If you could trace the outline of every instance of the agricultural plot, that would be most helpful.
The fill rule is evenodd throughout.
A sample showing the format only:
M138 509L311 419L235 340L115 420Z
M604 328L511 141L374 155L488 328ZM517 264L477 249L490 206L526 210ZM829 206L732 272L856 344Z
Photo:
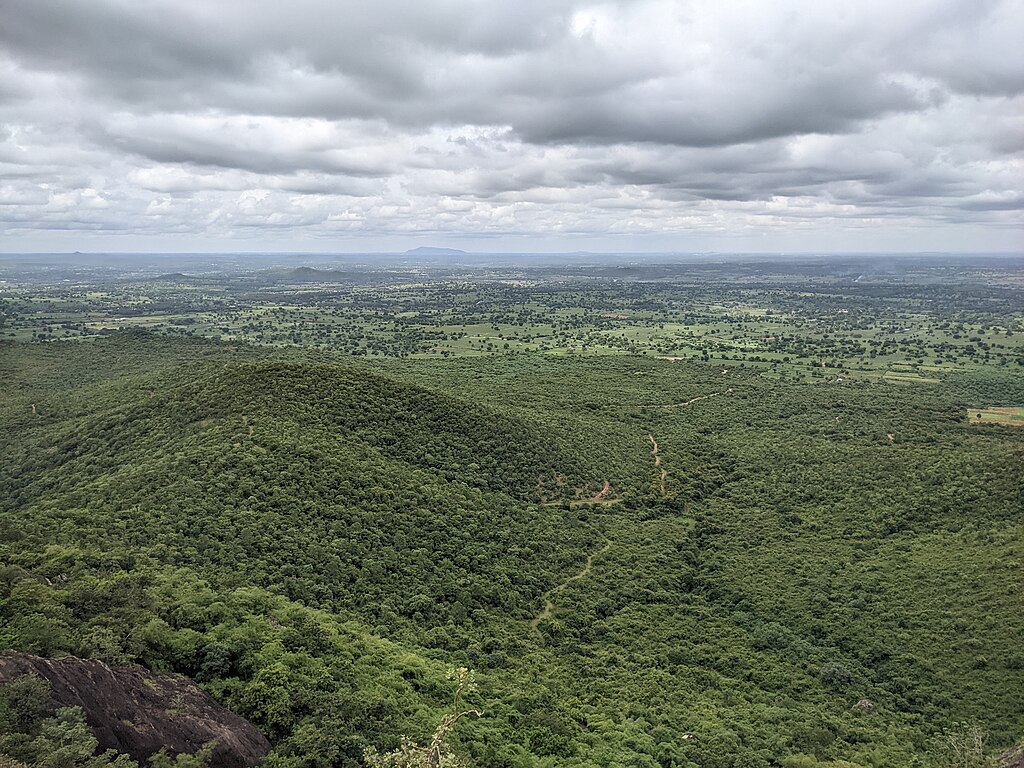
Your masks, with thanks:
M1013 426L1024 426L1024 407L993 407L982 409L968 409L968 421L973 424L997 424Z
M608 270L476 270L455 276L437 269L404 276L371 270L345 272L305 269L284 273L229 274L191 278L181 274L135 282L20 284L13 280L0 300L0 336L20 341L88 339L133 327L170 335L197 336L276 347L300 346L367 358L442 358L541 353L559 356L636 355L752 368L771 378L825 379L838 377L909 384L932 384L953 372L1020 368L1024 363L1024 311L1013 283L1020 268L1011 260L983 272L970 272L966 285L944 267L917 266L912 274L854 283L846 275L831 280L795 265L766 267L756 277L734 265L704 265L697 275L692 267L634 269L629 280L609 277Z

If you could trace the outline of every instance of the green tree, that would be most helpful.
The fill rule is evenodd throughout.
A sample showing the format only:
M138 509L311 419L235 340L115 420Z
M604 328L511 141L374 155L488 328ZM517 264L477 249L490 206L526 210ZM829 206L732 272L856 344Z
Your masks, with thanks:
M457 685L450 711L443 716L430 741L426 746L421 746L406 736L402 735L400 748L391 752L382 754L371 748L366 750L364 755L369 768L465 768L468 764L464 758L452 752L446 742L450 733L462 718L471 715L479 718L482 714L478 709L462 709L462 695L476 690L472 672L465 668L459 668L450 673L449 678L456 680Z
M138 764L129 757L112 750L96 755L98 742L86 724L82 710L76 706L57 709L56 715L41 722L38 735L30 741L13 750L10 756L24 763L31 768L138 768Z

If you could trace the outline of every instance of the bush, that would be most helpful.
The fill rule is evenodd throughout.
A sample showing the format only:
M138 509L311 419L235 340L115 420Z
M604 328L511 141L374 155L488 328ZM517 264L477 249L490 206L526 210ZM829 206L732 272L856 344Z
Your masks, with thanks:
M852 683L853 677L847 668L841 664L836 662L828 662L822 666L819 672L819 678L823 685L833 689L840 690L844 689Z

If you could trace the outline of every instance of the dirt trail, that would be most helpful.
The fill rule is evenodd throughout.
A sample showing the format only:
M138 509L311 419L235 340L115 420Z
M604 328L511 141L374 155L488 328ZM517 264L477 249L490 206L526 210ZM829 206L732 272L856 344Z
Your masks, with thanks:
M554 610L553 597L571 583L582 579L590 574L594 559L609 550L613 541L604 536L605 542L600 549L588 554L583 568L577 573L569 577L543 594L543 608L529 623L532 629L537 629L541 622L552 617ZM667 478L667 471L662 467L659 444L651 432L646 436L651 445L651 454L654 458L654 467L660 471L658 479L662 496L666 493L665 482ZM650 408L663 408L668 409L688 406L699 401L723 394L732 392L732 387L722 392L717 392L697 397L683 403L658 406L639 406ZM604 497L612 490L609 481L605 480L602 490L590 500L576 503L614 503L616 500L609 500ZM544 505L556 504L561 502L548 502Z
M659 451L659 447L657 442L651 433L648 433L647 438L651 442L652 446L651 452L655 459L655 467L660 467L661 461L658 455Z
M665 481L667 477L667 471L661 467L661 459L659 455L659 446L652 433L648 433L647 437L652 446L651 453L654 457L654 467L660 469L659 480L661 496L664 496L666 492L665 485Z
M31 403L31 408L32 414L37 414L37 407L35 403Z
M612 490L609 480L605 479L601 490L591 497L584 499L575 499L568 501L560 500L541 502L541 506L552 507L560 506L566 503L571 507L575 507L587 505L610 505L620 503L620 499L608 497Z
M687 407L697 402L733 392L731 387L724 390L696 397L684 402L665 404L622 405L616 407L623 408L657 409L664 410L671 410L673 409Z
M591 573L594 559L608 551L614 542L610 539L604 537L605 542L602 547L587 556L584 567L580 571L561 582L543 594L544 607L529 623L532 629L537 629L541 622L552 617L554 609L554 604L552 598L570 584L586 577Z
M682 407L686 407L694 403L724 394L733 392L731 388L729 388L723 392L715 392L705 395L696 397L688 401L684 402L659 406L644 406L647 407L656 407L664 409L673 409Z

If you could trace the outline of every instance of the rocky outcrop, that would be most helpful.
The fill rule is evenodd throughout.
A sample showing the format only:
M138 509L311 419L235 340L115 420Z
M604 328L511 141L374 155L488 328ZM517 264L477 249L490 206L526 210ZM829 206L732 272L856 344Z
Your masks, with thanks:
M1021 743L1001 754L997 759L998 768L1024 768L1024 742Z
M873 714L876 712L876 708L873 702L866 698L861 698L852 708L854 711L861 712L868 714Z
M48 659L6 651L0 657L0 686L22 676L33 673L50 682L54 707L82 707L87 722L103 749L115 749L146 765L149 757L164 748L171 754L192 754L211 741L216 742L210 768L250 768L259 764L270 749L270 743L250 722L226 709L188 679L179 675L157 675L137 666L109 666L99 661L74 658Z

